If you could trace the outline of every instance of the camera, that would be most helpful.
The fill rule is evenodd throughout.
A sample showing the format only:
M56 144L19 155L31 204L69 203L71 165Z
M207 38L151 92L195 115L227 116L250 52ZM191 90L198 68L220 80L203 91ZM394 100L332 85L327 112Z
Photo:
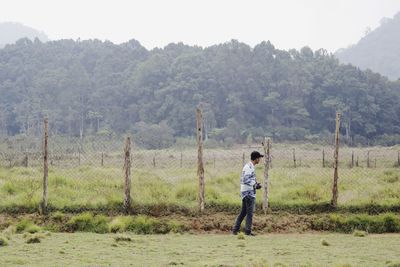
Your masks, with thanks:
M254 184L255 189L261 189L262 187L260 183L256 182L255 186Z

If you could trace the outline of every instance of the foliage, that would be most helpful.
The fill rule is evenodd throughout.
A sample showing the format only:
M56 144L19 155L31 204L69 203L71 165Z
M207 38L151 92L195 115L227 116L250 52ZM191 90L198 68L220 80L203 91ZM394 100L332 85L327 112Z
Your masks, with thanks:
M1 235L0 236L0 247L5 246L9 245L8 244L8 242L7 238Z
M68 221L67 226L70 231L82 231L89 232L104 233L108 232L108 219L104 216L103 215L99 215L93 216L93 214L89 212L87 212L74 216Z
M0 135L22 135L34 136L40 134L43 117L49 117L51 131L70 136L100 135L108 138L114 134L137 133L140 145L149 148L161 148L170 146L177 137L194 137L195 108L200 105L203 110L205 139L212 138L228 146L238 141L244 143L267 134L277 140L321 139L334 131L335 111L343 112L342 134L353 140L357 137L363 143L376 138L382 143L393 143L395 139L390 137L400 135L400 85L370 71L362 71L350 65L340 65L336 58L322 49L314 51L307 47L297 50L286 51L277 49L269 42L262 42L253 48L236 40L204 48L180 44L171 44L161 49L147 50L134 40L118 45L97 40L80 41L64 40L44 43L23 39L0 50Z

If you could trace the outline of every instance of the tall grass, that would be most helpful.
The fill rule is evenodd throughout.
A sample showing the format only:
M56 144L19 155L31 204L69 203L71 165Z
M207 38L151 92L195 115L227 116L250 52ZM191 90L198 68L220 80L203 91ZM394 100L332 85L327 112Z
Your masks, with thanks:
M124 183L122 168L83 166L69 168L50 167L49 175L49 208L58 210L119 209L123 201ZM134 168L132 170L132 183L131 194L134 205L141 206L178 207L189 209L196 207L197 203L198 182L195 168ZM273 167L270 172L270 201L271 207L290 207L323 205L329 202L331 195L331 186L333 170L329 168L303 167L293 168ZM339 173L339 205L343 207L352 207L370 205L396 207L400 206L400 176L398 168L371 168L367 170L360 168L342 168ZM37 210L42 194L42 176L40 168L32 168L14 167L12 168L0 168L0 210ZM240 206L239 187L239 179L240 165L230 168L210 170L206 174L206 204L210 206L231 208L236 209ZM257 166L256 172L259 181L263 180L263 166ZM257 204L261 204L261 191L258 191Z

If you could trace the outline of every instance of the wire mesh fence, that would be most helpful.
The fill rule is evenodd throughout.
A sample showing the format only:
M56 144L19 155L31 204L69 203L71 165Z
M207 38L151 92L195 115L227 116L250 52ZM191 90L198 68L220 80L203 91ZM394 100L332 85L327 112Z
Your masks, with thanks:
M48 160L49 169L48 188L48 205L56 209L117 208L121 207L124 197L124 154L125 138L94 136L81 138L60 136L55 134L50 134L48 142L49 151ZM271 205L289 205L325 203L331 201L334 160L334 145L333 140L324 144L300 143L272 143L269 177L269 197ZM176 205L194 208L197 204L199 183L197 173L198 156L197 145L181 148L177 147L155 150L144 149L136 145L134 138L131 153L131 198L135 204L164 205ZM386 205L398 205L400 201L400 147L352 147L342 144L339 150L339 205L361 205L371 203ZM42 198L43 190L43 137L18 136L2 138L0 144L0 208L18 207L37 208ZM240 202L239 193L239 178L243 165L249 161L250 153L254 150L263 151L261 143L250 145L237 145L230 148L204 148L203 158L206 184L205 198L207 204L234 205ZM264 169L263 163L256 167L257 180L262 181Z

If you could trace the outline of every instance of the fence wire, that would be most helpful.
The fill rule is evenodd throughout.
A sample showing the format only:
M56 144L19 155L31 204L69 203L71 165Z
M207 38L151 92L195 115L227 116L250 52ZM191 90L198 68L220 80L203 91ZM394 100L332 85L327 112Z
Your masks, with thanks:
M59 136L52 134L49 138L49 198L48 202L50 206L60 209L87 207L100 208L105 207L110 208L120 205L124 198L124 138L88 137L83 138ZM334 161L334 144L333 140L322 144L301 143L289 144L273 143L271 151L270 180L270 205L307 203L312 204L329 202L331 198ZM132 181L131 196L134 202L140 204L171 204L195 207L198 193L197 162L197 146L154 150L143 149L133 142L131 154ZM395 205L400 203L400 147L351 147L344 143L339 148L339 195L338 204L343 205L353 205L373 203ZM39 137L20 136L0 138L0 207L36 207L42 198L43 169L43 140ZM206 185L206 203L229 204L238 202L240 173L244 164L250 160L250 154L254 149L263 153L262 144L251 145L237 145L230 148L205 148L203 157ZM257 179L262 182L264 169L262 161L256 168Z

